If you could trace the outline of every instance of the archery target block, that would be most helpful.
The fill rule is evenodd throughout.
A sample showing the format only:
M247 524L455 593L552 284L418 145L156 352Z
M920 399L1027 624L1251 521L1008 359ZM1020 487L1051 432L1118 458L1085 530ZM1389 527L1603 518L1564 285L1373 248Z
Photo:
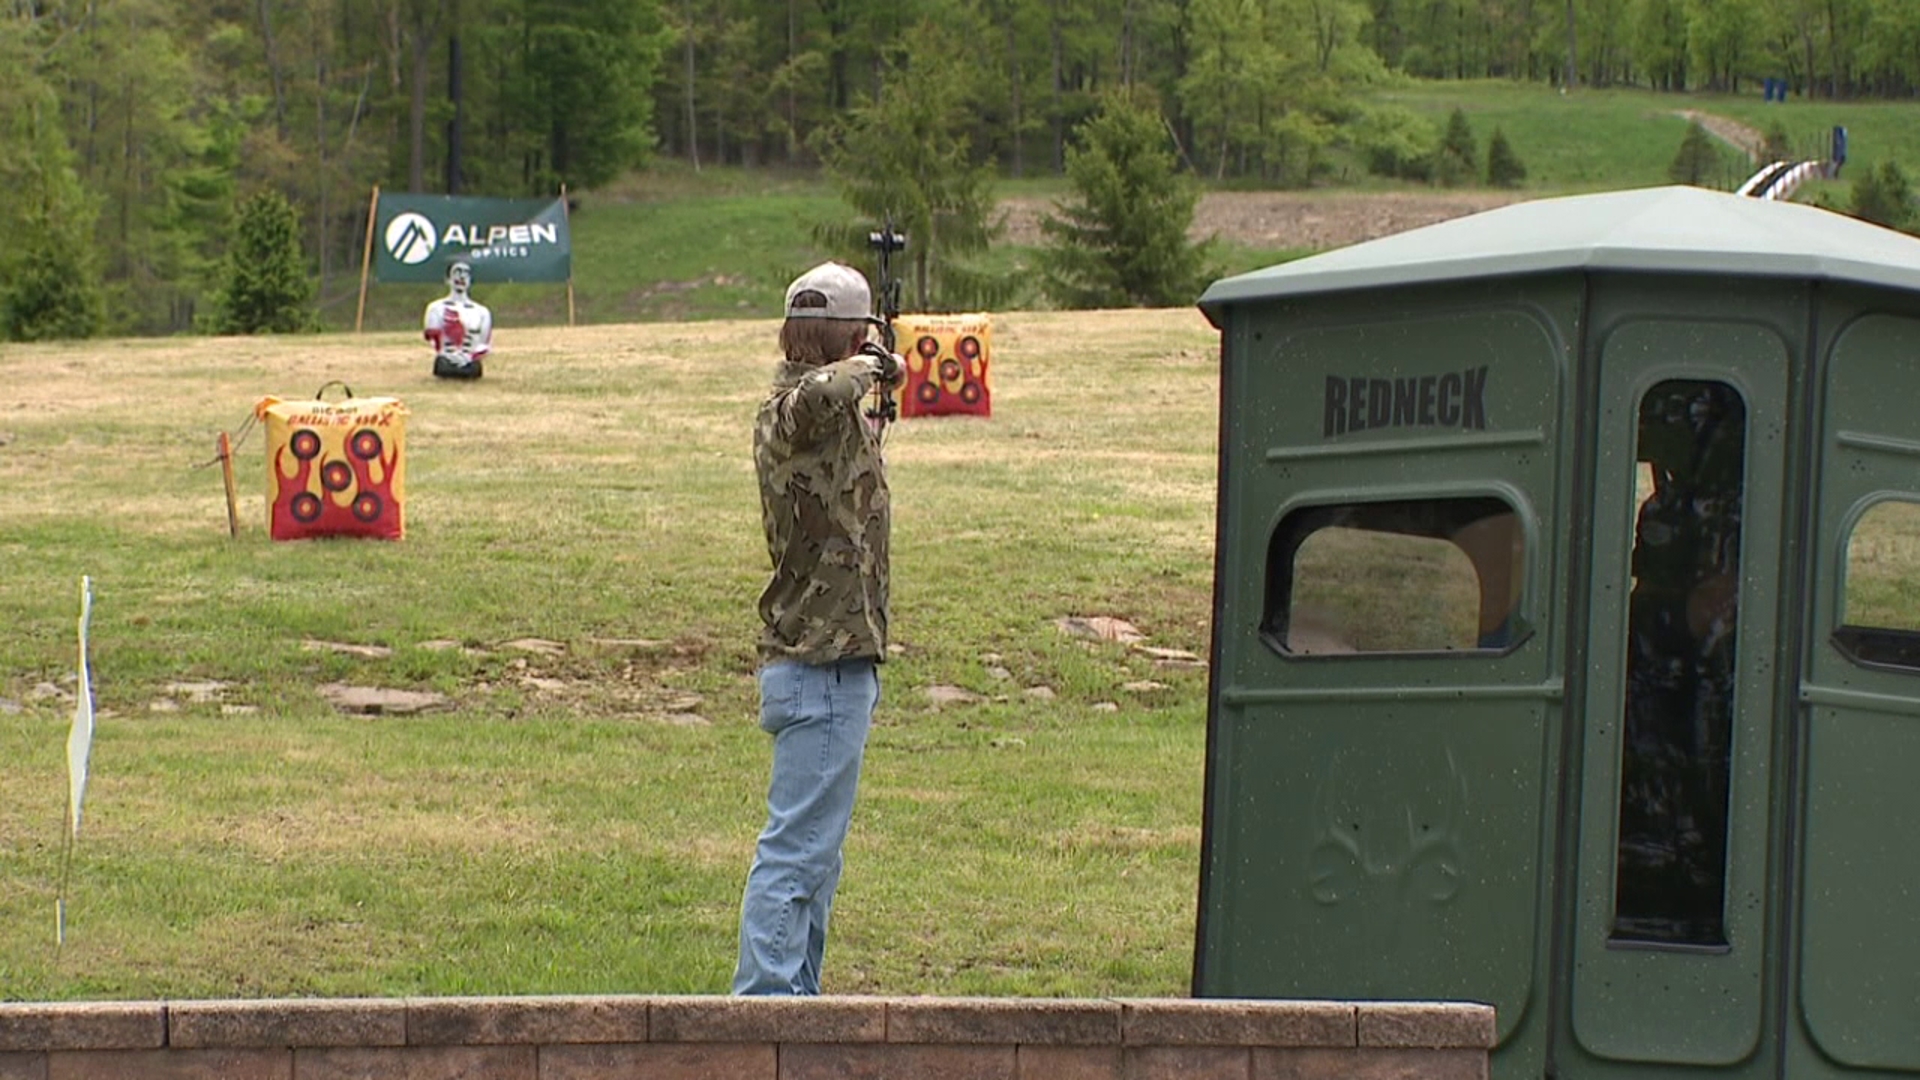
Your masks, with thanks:
M286 401L267 396L256 405L255 414L265 425L267 443L269 532L274 541L334 536L403 539L404 457L406 406L393 397L350 398L335 403L317 400Z
M955 314L947 315L901 315L894 322L896 347L905 361L906 375L900 390L899 412L902 418L944 415L991 416L990 388L991 318L985 314Z

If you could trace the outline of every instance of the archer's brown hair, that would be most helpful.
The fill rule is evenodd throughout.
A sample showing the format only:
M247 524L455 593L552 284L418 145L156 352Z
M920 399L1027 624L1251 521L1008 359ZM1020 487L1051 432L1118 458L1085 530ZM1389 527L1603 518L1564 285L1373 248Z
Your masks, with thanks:
M779 335L779 344L788 362L817 366L838 361L853 355L866 340L868 324L862 319L789 318L783 323Z

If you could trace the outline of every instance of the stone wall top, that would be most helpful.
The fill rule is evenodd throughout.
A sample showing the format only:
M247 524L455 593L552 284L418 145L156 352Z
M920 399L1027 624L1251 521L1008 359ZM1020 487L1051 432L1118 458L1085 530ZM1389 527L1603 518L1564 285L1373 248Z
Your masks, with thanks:
M1088 999L898 997L739 998L722 996L598 995L365 999L250 999L136 1002L0 1003L0 1052L103 1050L729 1043L933 1044L964 1045L1490 1049L1495 1036L1493 1007L1468 1003L1287 1001L1220 999Z

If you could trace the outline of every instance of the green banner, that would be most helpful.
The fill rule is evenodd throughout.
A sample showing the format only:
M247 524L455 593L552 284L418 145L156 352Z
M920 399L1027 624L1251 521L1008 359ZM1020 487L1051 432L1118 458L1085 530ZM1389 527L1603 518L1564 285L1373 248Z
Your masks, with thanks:
M571 244L565 205L561 199L503 199L434 195L381 193L378 199L374 235L374 280L384 283L443 282L451 262L465 260L471 267L475 283L530 282L567 282L571 275Z

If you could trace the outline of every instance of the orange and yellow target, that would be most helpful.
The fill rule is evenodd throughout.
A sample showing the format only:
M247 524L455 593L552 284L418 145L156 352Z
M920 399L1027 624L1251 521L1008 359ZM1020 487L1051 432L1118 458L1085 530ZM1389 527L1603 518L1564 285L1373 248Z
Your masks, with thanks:
M896 347L906 362L906 375L900 390L899 412L902 417L949 415L991 415L989 370L991 353L991 318L984 314L954 314L950 315L900 315L894 322Z
M404 535L404 448L407 408L394 397L349 398L341 401L261 399L254 414L265 423L267 437L269 530L274 541L339 535L400 540Z

